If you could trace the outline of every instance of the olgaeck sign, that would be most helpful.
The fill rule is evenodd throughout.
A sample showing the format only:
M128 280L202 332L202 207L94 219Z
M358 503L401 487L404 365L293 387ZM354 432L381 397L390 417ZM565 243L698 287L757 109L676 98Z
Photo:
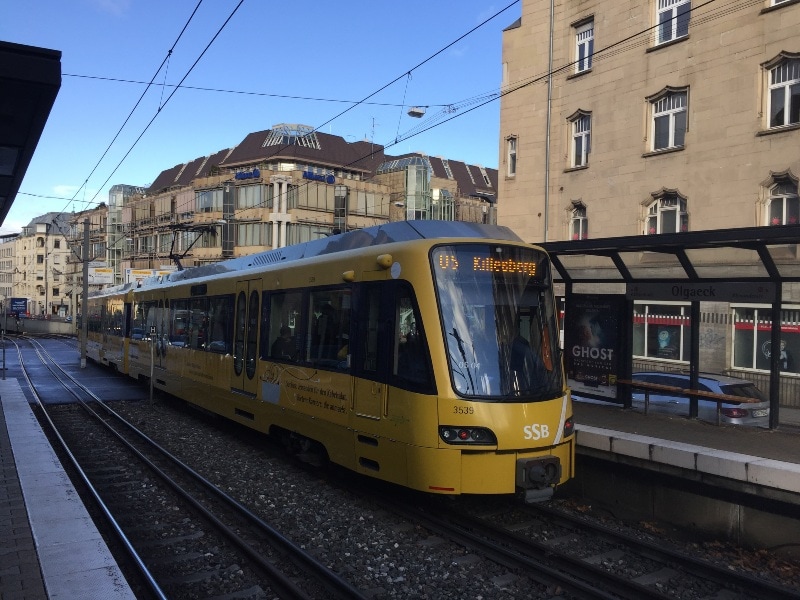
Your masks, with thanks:
M707 282L703 283L689 282L674 283L644 283L628 284L626 291L626 298L636 300L721 301L771 303L776 300L776 292L775 285L770 282Z

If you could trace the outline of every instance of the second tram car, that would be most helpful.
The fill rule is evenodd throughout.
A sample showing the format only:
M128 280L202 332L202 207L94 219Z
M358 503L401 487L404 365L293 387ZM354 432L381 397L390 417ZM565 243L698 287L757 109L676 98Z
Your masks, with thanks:
M153 386L210 411L279 438L296 453L317 454L356 472L422 491L441 494L518 494L528 502L550 499L556 487L573 476L575 443L572 403L563 372L550 263L544 250L524 243L507 228L441 221L402 221L199 267L95 293L89 299L87 356L139 379L153 378Z

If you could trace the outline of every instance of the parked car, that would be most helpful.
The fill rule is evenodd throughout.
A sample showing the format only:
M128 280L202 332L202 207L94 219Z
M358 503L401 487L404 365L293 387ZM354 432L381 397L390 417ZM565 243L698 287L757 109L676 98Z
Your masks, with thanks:
M67 323L71 323L72 321L72 317L73 316L69 315L65 317L64 321Z
M715 374L701 373L698 379L698 390L740 397L744 399L759 400L755 403L721 403L720 422L738 425L769 426L770 403L767 397L753 382L743 379ZM649 391L649 410L656 412L676 414L688 416L690 407L690 397L678 395L667 392ZM651 383L685 389L689 389L689 375L685 373L651 372L636 372L632 374L633 381ZM699 397L698 402L698 419L717 423L717 402ZM644 403L645 396L643 390L634 388L632 392L634 403Z

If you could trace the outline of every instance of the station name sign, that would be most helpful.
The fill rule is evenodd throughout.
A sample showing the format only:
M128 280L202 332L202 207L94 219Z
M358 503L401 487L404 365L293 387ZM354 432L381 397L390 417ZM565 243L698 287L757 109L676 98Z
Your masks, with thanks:
M303 171L302 177L309 180L320 181L329 184L334 184L336 180L334 175L329 174L325 175L315 173L311 171Z
M634 300L713 301L759 303L773 303L776 299L776 289L774 284L770 282L725 282L703 283L686 282L674 283L645 283L628 284L626 291L626 298Z

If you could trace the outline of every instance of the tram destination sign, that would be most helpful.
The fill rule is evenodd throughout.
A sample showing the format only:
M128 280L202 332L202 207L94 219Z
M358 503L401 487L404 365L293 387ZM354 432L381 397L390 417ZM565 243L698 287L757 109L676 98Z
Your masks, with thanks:
M626 298L634 300L665 300L688 301L714 301L760 303L773 303L776 299L776 288L773 282L675 282L671 283L653 282L627 284L626 291Z

